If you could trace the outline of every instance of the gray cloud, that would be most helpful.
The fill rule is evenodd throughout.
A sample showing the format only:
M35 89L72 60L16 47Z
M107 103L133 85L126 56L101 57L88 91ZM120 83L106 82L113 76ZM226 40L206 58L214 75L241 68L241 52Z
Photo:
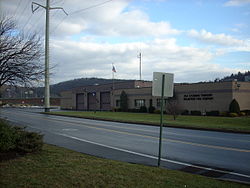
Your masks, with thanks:
M51 66L56 66L53 70L52 83L82 77L98 77L111 78L111 64L114 62L117 70L116 77L123 79L138 79L139 68L137 55L140 48L143 54L143 64L142 69L143 75L143 79L152 80L152 71L162 71L175 73L176 82L191 82L205 80L209 80L243 70L224 68L211 62L218 53L206 48L199 48L178 45L174 37L186 32L180 30L172 27L168 21L156 22L151 21L146 13L129 7L130 0L116 0L94 9L90 9L76 14L72 14L74 11L88 7L103 1L100 0L83 1L79 0L52 0L51 6L63 6L70 16L66 16L59 10L55 10L51 11L51 41L50 50ZM1 12L3 12L8 16L12 16L17 19L19 26L27 32L31 32L35 31L44 36L45 11L41 8L32 15L30 5L32 1L28 0L13 1L9 0L1 0ZM226 45L237 45L238 50L249 50L249 45L241 45L242 41L223 34L219 35L213 34L204 30L200 32L194 30L189 33L190 37L198 39L204 42ZM119 37L124 41L132 38L131 42L125 42L113 43L105 41L106 37L114 38ZM45 4L45 0L33 0L38 3ZM228 49L219 49L225 53Z

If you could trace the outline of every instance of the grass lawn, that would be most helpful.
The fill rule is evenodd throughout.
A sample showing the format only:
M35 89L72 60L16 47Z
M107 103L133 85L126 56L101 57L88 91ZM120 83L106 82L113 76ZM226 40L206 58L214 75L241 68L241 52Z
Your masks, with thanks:
M115 161L94 157L69 150L54 146L48 145L44 145L42 152L35 154L29 154L23 157L17 158L13 160L5 161L0 162L0 187L54 187L91 187L117 187L154 187L152 188L158 187L183 188L188 187L207 188L217 187L221 188L244 187L249 187L246 185L229 182L221 181L201 176L172 170L168 170L155 167L150 167L146 166Z
M246 132L250 133L250 117L222 117L200 116L178 116L176 120L173 120L173 116L168 115L164 115L164 124L172 126L184 127L188 127L204 129L226 130L227 131L237 131ZM129 122L150 123L155 124L159 124L160 118L160 114L138 113L112 112L88 112L70 111L65 112L50 112L50 114L63 115L90 118L98 118L100 119L111 120Z

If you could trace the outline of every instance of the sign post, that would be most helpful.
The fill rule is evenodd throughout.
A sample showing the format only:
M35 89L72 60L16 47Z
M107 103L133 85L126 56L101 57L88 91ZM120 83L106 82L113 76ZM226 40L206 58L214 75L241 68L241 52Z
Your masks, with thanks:
M161 97L161 109L160 124L160 128L159 143L158 162L158 167L160 166L161 156L162 140L162 136L163 118L163 113L164 97L172 97L173 95L173 77L174 75L170 73L153 72L153 83L152 96L156 96Z

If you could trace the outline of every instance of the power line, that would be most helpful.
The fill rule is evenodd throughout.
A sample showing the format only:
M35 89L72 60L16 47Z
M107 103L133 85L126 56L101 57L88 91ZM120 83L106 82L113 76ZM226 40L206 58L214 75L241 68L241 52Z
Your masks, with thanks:
M114 0L108 0L106 1L105 1L101 3L96 4L85 8L74 11L68 14L70 15L67 16L73 16L71 15L77 14L84 11L94 8L101 6ZM51 30L51 33L54 33L59 26L60 24L61 26L62 22L68 17L64 17L54 28L52 32Z
M95 8L110 2L114 0L108 0L106 1L105 1L101 3L96 4L86 8L80 9L70 13L70 15L76 14L80 12L85 11L90 9Z
M59 0L58 2L54 2L54 4L59 3L61 1L62 3L60 6L62 7L64 5L65 1L66 0ZM51 18L56 17L56 16L58 13L58 11L55 12L55 13L51 15ZM51 5L53 5L52 3Z
M62 23L67 17L68 16L64 16L61 20L54 28L50 33L51 34L52 34L56 31L60 24L62 24Z
M15 16L19 7L21 3L21 0L19 0L19 2L15 10L14 15Z
M25 6L24 7L24 8L20 15L24 15L23 14L27 8L30 2L29 1L31 0L28 0Z

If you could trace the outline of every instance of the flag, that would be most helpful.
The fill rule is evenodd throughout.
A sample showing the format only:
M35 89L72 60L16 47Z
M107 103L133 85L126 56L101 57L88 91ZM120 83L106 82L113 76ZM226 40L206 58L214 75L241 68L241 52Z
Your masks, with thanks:
M114 66L113 65L112 72L116 73L116 70Z

